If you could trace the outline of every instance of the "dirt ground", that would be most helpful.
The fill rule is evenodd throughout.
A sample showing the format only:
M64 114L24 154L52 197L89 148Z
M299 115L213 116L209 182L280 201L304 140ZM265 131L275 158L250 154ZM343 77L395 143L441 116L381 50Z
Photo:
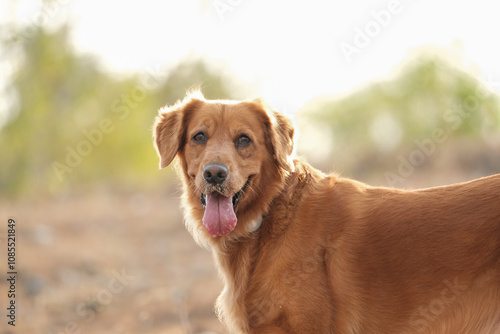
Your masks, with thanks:
M46 334L81 333L224 333L223 329L216 317L213 308L214 302L222 287L209 252L197 246L182 224L177 191L121 194L99 191L50 199L38 199L0 202L0 214L3 225L0 229L0 252L2 277L7 276L7 220L14 217L16 224L16 316L15 327L8 325L7 313L9 284L5 278L0 281L1 311L0 333L42 333Z

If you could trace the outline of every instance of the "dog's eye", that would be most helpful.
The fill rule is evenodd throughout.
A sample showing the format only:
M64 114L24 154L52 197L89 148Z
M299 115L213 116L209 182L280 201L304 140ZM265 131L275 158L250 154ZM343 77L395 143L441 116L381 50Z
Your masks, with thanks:
M252 142L252 141L249 137L245 135L241 135L236 141L236 145L239 146L247 146L251 144Z
M193 140L197 143L205 143L207 139L206 140L206 135L202 132L200 132L196 134L193 138Z

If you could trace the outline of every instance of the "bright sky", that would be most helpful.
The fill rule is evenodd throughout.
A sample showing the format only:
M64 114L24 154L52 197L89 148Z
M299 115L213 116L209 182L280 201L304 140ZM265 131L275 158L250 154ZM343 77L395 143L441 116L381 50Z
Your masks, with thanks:
M473 69L486 81L500 82L500 42L496 35L500 30L500 2L483 0L470 1L394 0L338 1L326 0L298 1L274 0L191 0L165 1L151 0L131 1L55 0L47 12L41 12L38 1L18 0L0 4L0 19L21 22L25 24L56 24L68 17L73 26L73 42L78 51L97 55L113 71L151 71L166 70L188 56L204 56L216 62L220 69L241 78L241 85L249 87L250 97L261 96L277 108L293 112L313 97L325 94L343 94L391 74L413 50L426 46L434 46L452 51L466 68Z

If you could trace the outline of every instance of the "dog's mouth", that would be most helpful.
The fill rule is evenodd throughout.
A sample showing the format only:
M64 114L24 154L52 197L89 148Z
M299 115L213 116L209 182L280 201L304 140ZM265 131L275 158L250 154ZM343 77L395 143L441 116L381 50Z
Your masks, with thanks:
M235 209L242 195L244 190L246 187L248 183L248 180L244 187L233 196L232 197L232 204ZM208 196L202 193L201 194L200 201L204 208L206 208L206 197ZM215 192L211 194L217 194L219 193ZM219 196L223 196L221 195L219 194Z
M211 236L215 238L226 235L233 231L236 226L237 220L235 210L241 198L246 187L248 186L250 179L249 177L243 187L234 195L230 197L225 196L216 191L207 194L201 193L200 201L205 210L203 221L205 227Z

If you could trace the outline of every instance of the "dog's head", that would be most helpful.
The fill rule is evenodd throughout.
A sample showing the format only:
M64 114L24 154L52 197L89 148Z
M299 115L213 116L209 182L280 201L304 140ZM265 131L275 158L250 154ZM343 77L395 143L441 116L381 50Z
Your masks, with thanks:
M232 101L208 101L199 93L189 94L183 101L169 107L161 108L154 127L154 143L160 159L160 168L167 167L177 156L184 183L184 204L192 224L201 224L213 239L233 233L241 236L248 228L247 224L255 223L266 211L271 200L279 192L283 177L294 169L292 158L294 129L288 118L277 112L272 110L259 100L238 102ZM191 231L199 230L198 226L188 226Z

